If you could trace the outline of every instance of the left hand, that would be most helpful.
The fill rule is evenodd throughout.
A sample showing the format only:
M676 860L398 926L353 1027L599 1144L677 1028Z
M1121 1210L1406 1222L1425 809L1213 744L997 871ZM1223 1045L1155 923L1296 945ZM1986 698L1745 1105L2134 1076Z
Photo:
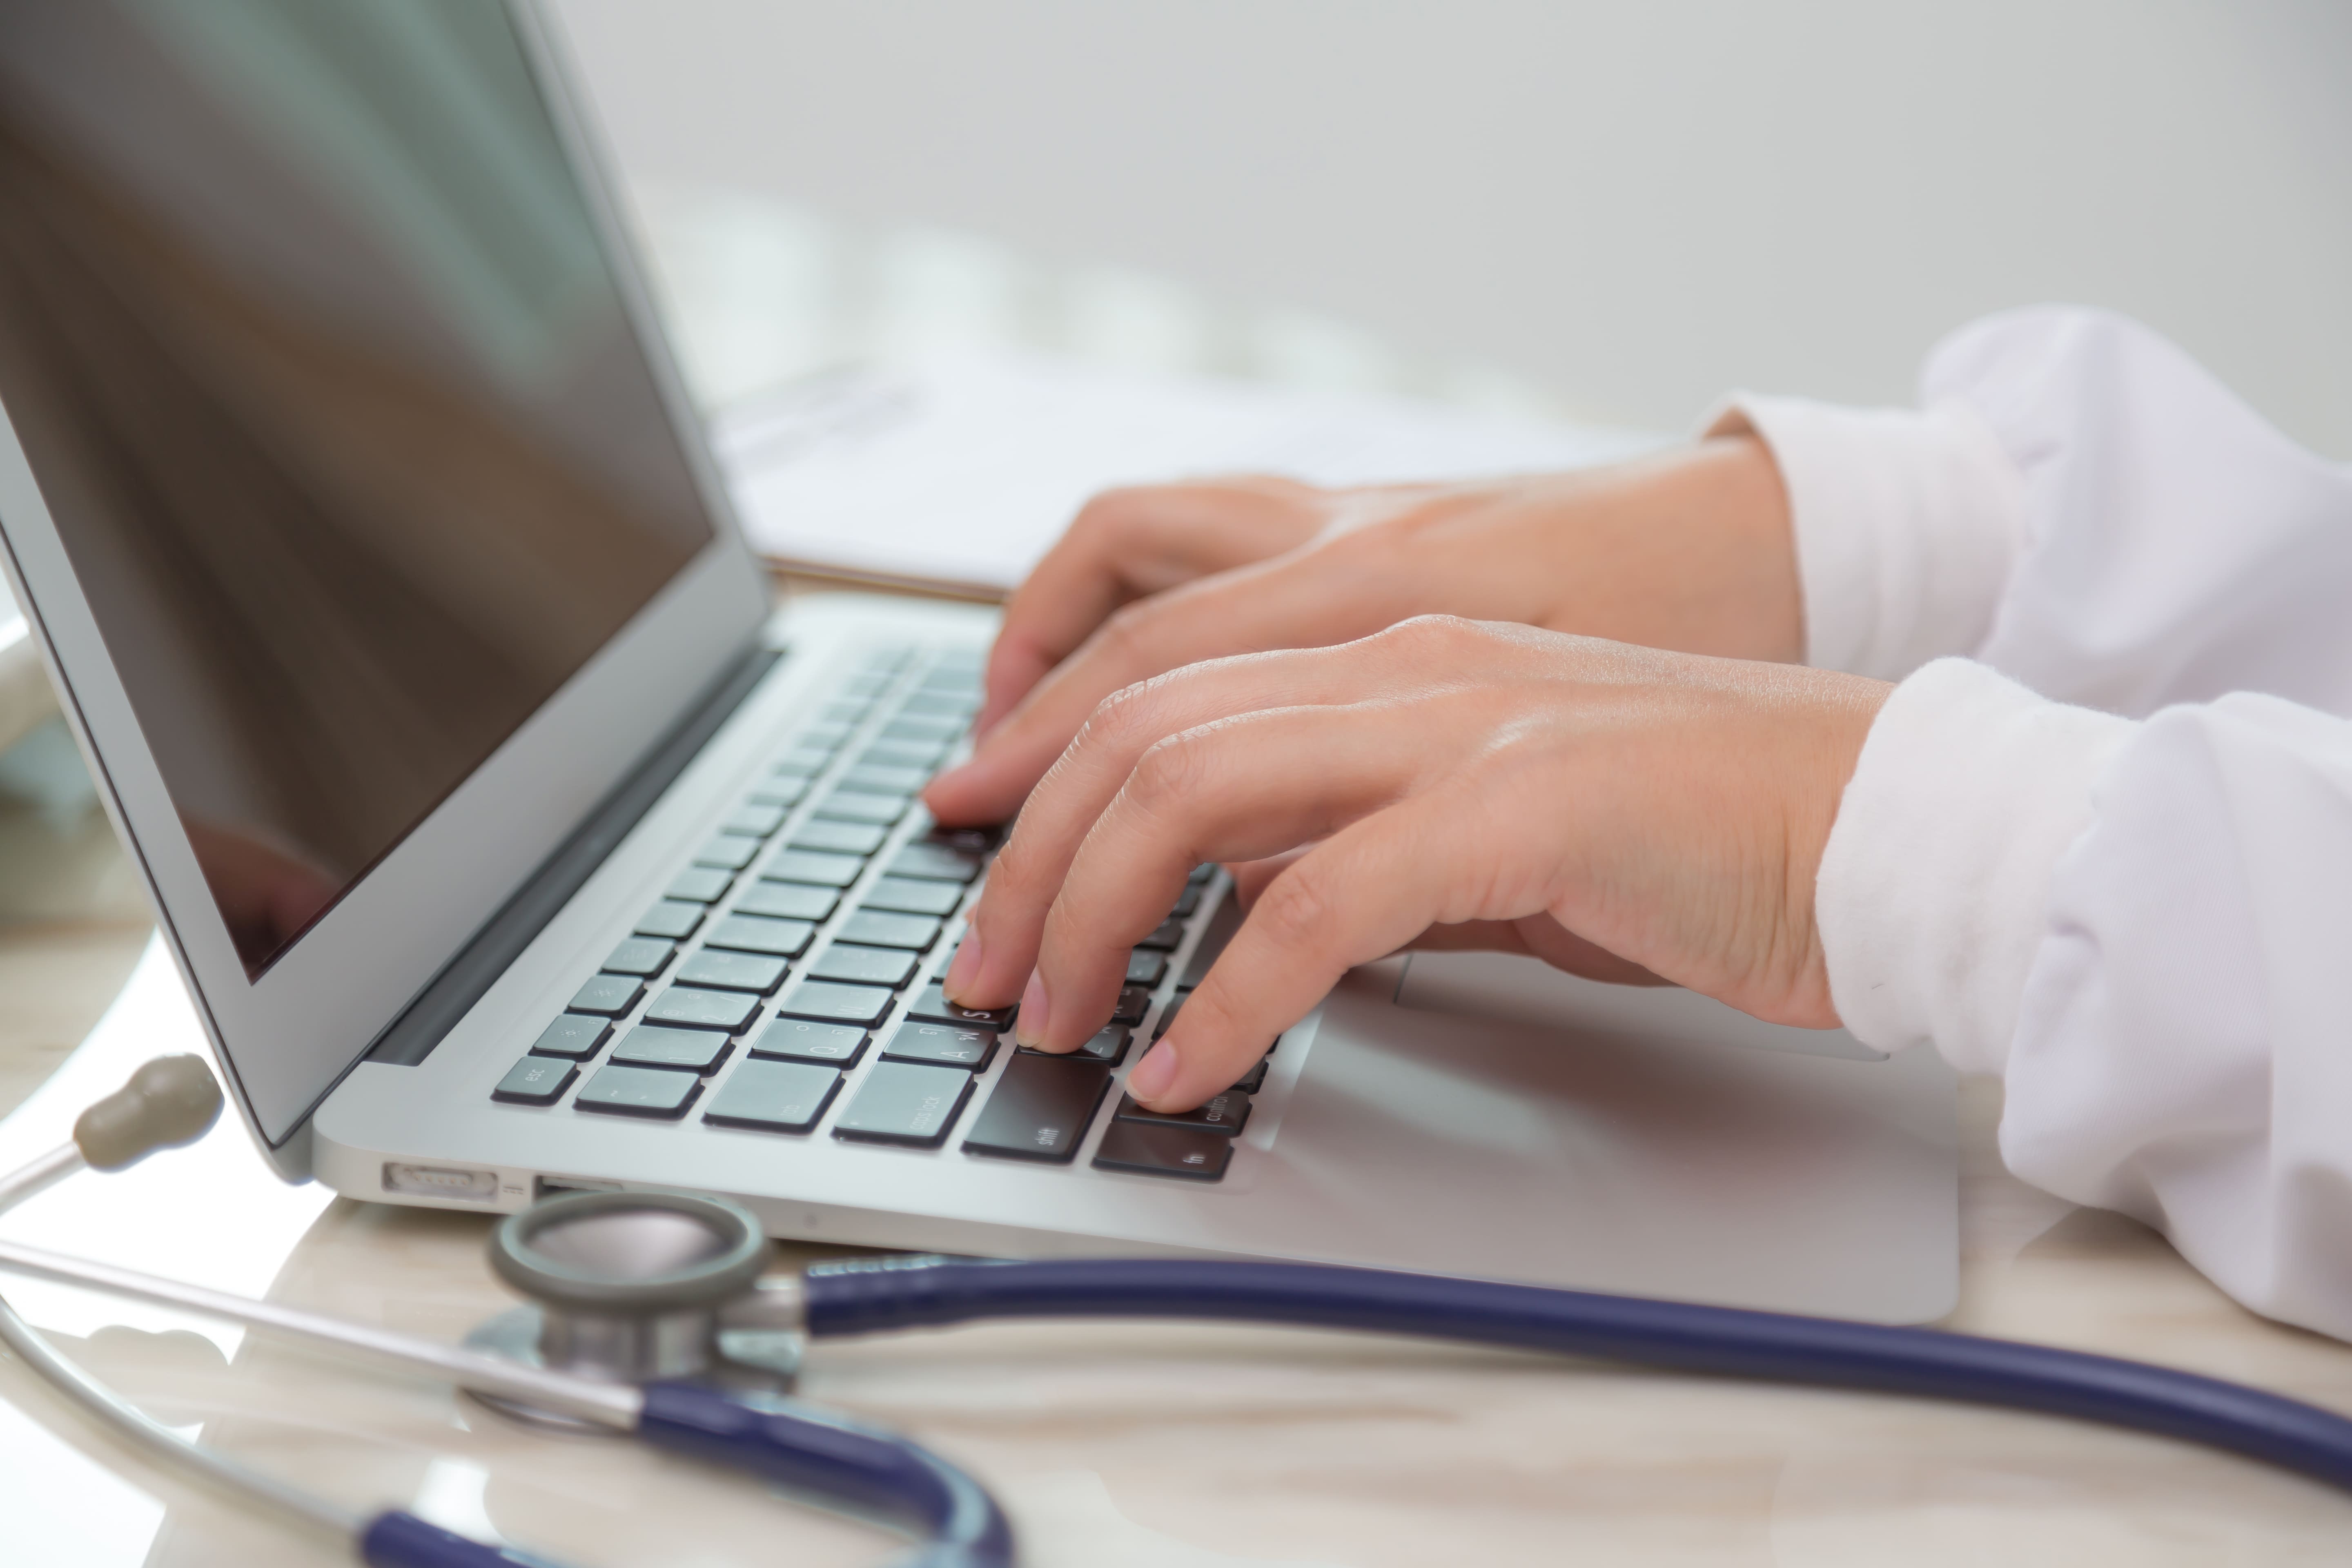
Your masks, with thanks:
M1508 626L1426 616L1340 647L1241 656L1185 668L1119 692L1101 706L1032 795L994 868L946 984L951 997L977 1008L1022 1002L1015 1037L1048 1051L1074 1050L1108 1019L1133 943L1160 922L1195 864L1281 858L1242 926L1169 1032L1130 1072L1128 1090L1155 1110L1186 1110L1230 1085L1280 1032L1307 1014L1346 970L1466 921L1514 922L1516 944L1566 969L1608 980L1658 976L1776 1023L1835 1026L1813 913L1813 880L1836 807L1887 686L1832 672L1676 654Z

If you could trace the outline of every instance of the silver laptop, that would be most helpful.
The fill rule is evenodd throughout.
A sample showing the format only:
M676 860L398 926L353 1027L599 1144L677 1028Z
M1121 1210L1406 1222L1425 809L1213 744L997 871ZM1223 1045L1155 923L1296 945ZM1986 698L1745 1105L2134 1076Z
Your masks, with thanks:
M781 1236L992 1255L1181 1252L1326 1260L1902 1321L1946 1312L1956 1277L1953 1084L1925 1049L1884 1059L1844 1036L1769 1027L1690 994L1592 986L1515 958L1423 954L1359 970L1204 1113L1152 1118L1119 1085L1237 922L1222 874L1204 867L1133 962L1117 1017L1077 1058L1035 1057L937 989L996 841L933 827L916 795L962 748L993 620L974 608L841 595L773 613L654 321L551 28L536 12L474 0L335 0L284 8L0 0L0 519L11 576L253 1136L279 1171L362 1200L499 1213L555 1190L641 1185L715 1191L743 1202Z

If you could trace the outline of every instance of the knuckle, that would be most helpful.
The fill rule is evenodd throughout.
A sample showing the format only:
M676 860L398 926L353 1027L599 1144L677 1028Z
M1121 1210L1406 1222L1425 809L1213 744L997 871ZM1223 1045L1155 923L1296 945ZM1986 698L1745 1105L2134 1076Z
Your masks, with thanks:
M1270 944L1280 950L1312 950L1321 942L1330 928L1333 906L1321 875L1304 862L1282 875L1262 893L1248 917L1250 923L1258 925Z
M1158 705L1156 690L1149 681L1123 687L1102 700L1087 720L1072 750L1115 749L1132 742L1135 738L1148 731Z
M1150 815L1162 815L1203 794L1211 764L1207 748L1189 732L1164 738L1152 743L1138 760L1125 790L1133 805Z
M1121 668L1134 668L1148 664L1148 653L1159 626L1160 613L1150 600L1137 600L1118 607L1106 617L1097 634L1100 649Z

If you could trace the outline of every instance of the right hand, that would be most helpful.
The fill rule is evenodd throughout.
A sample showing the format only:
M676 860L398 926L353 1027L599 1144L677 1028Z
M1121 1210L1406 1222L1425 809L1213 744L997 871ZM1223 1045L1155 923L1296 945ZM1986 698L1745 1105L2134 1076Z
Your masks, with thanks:
M1268 477L1116 489L1096 498L1011 599L989 665L974 756L931 783L925 804L946 825L991 824L1009 819L1104 698L1137 682L1203 659L1265 650L1337 646L1425 613L1507 622L1692 653L1788 662L1802 655L1801 607L1785 493L1769 451L1753 437L1734 435L1608 468L1473 484L1321 489Z

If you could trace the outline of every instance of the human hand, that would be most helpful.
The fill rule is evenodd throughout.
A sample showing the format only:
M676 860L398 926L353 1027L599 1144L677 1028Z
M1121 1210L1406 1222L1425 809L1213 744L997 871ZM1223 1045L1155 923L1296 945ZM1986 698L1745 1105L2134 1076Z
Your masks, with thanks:
M1010 601L989 666L974 757L934 781L924 797L934 816L951 825L1006 820L1101 700L1132 683L1207 658L1348 642L1420 614L1444 613L1735 658L1794 660L1802 653L1801 610L1785 496L1770 456L1754 437L1735 435L1611 468L1495 482L1325 489L1268 478L1116 489L1095 499Z
M1515 626L1425 616L1339 647L1235 657L1191 667L1131 688L1101 705L1031 797L994 867L947 981L948 994L970 1007L1020 1004L1016 1037L1050 1052L1074 1050L1108 1020L1133 944L1160 923L1195 864L1286 857L1175 1024L1129 1076L1128 1090L1156 1110L1185 1110L1230 1085L1281 1031L1309 1011L1347 968L1468 922L1511 922L1539 957L1599 979L1658 976L1779 1024L1835 1026L1813 913L1813 880L1840 797L1887 686L1836 672L1677 654Z

